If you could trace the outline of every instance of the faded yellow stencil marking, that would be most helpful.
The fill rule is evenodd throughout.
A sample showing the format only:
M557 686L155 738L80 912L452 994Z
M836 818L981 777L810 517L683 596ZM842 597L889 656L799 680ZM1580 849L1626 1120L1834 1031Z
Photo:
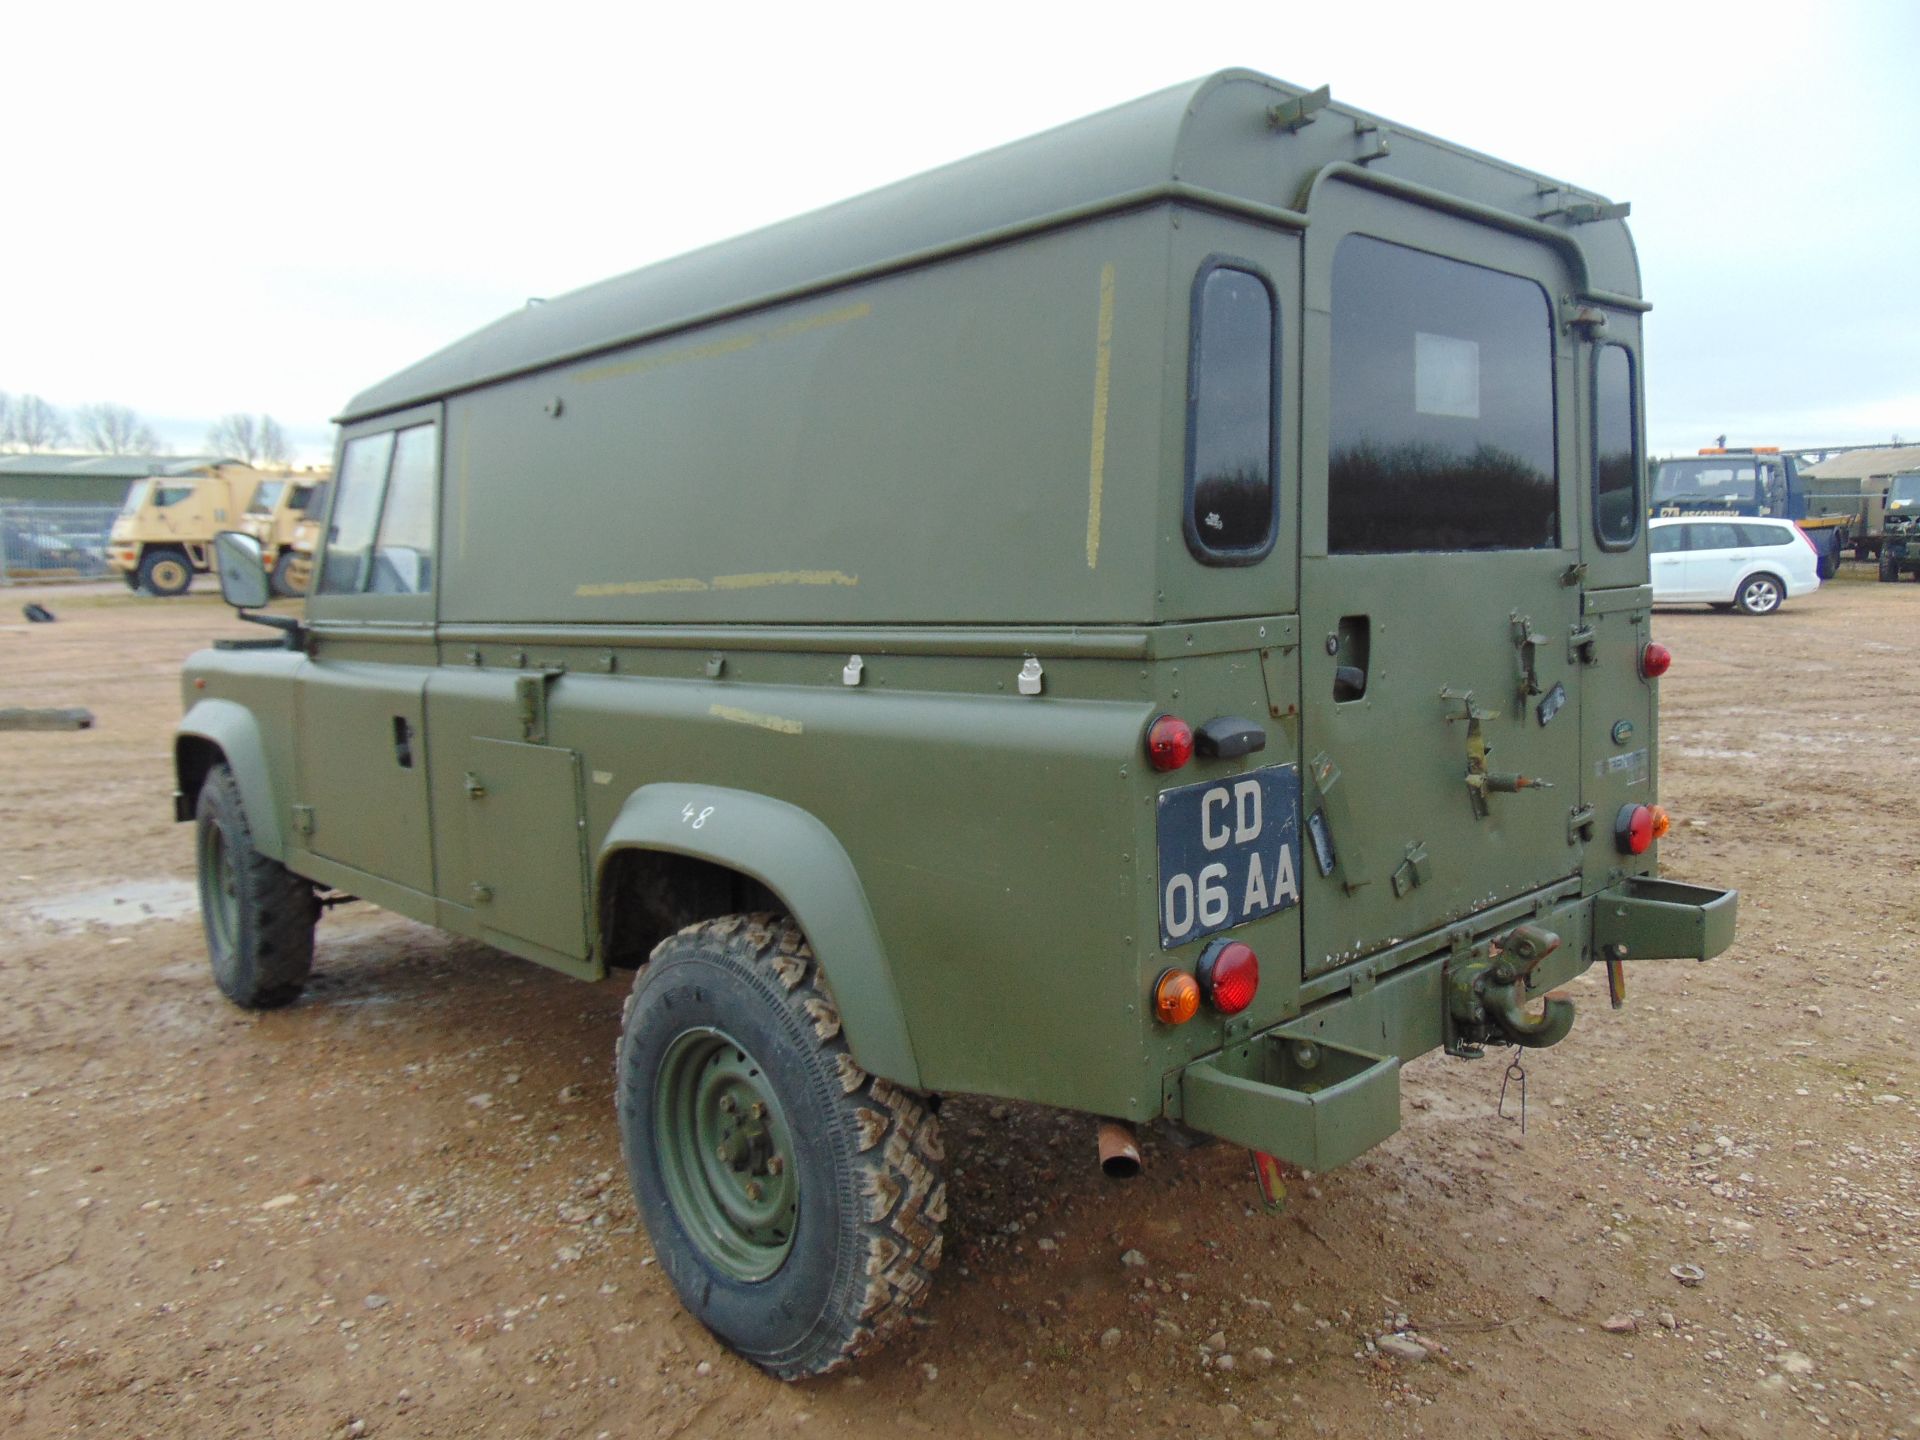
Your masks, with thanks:
M1110 366L1115 290L1115 265L1109 262L1101 269L1095 364L1093 413L1091 439L1089 505L1086 552L1089 569L1096 568L1100 541L1110 386Z
M711 587L716 590L742 590L792 585L805 586L857 586L858 578L836 570L807 570L740 574L714 577Z
M775 342L866 317L873 312L869 302L859 302L815 315L799 317L767 330L726 337L699 344L639 356L633 359L594 367L577 373L573 378L581 384L628 376L643 374L690 363L719 358L753 348L763 343Z
M805 570L717 576L710 580L683 578L640 581L587 583L576 587L576 597L584 598L759 589L786 586L857 586L859 578L836 570Z
M750 725L783 734L798 735L803 733L802 721L764 714L719 704L709 706L709 714L736 723Z

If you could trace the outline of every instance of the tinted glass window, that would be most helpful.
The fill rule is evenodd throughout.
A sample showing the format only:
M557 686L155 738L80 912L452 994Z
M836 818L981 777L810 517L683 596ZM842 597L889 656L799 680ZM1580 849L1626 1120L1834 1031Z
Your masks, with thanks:
M355 593L360 590L394 445L393 432L360 437L348 442L336 484L338 490L318 589L323 593Z
M1693 551L1733 549L1741 546L1742 540L1735 526L1723 523L1697 524L1686 527L1691 533L1689 549Z
M391 472L368 589L380 593L421 593L431 587L436 459L435 428L429 424L400 431L395 444Z
M1755 466L1750 459L1714 458L1710 459L1665 461L1659 465L1654 485L1654 501L1713 501L1731 504L1754 503L1757 497Z
M1361 236L1341 240L1333 266L1332 383L1328 502L1329 548L1334 553L1551 548L1559 543L1551 317L1546 293L1532 281Z
M153 499L156 506L164 508L177 504L191 497L194 493L194 487L190 485L170 485L158 484L153 492Z
M271 513L285 485L285 481L268 481L260 484L246 510L247 514L265 515Z
M1623 345L1607 344L1596 348L1594 392L1594 509L1596 536L1604 547L1619 548L1630 543L1637 532L1640 507L1637 496L1640 467L1636 439L1633 357Z
M1217 267L1204 271L1198 285L1190 376L1189 539L1202 559L1257 556L1270 546L1275 514L1273 473L1275 314L1274 300L1263 279L1240 269Z
M1780 546L1794 543L1797 536L1782 526L1749 525L1743 524L1736 527L1742 539L1741 543L1748 546Z
M1650 551L1655 554L1674 553L1684 550L1685 526L1667 526L1650 531Z

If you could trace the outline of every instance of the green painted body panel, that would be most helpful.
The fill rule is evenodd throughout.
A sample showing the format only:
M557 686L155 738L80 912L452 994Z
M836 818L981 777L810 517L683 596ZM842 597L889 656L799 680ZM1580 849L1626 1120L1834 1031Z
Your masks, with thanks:
M300 873L585 978L607 971L602 903L635 852L708 860L770 889L809 934L859 1063L908 1087L1015 1097L1139 1121L1166 1113L1319 1167L1349 1157L1393 1128L1398 1063L1443 1043L1443 966L1528 922L1562 940L1529 981L1534 995L1593 964L1596 896L1614 897L1606 925L1651 948L1725 943L1731 896L1650 904L1654 857L1618 854L1613 815L1656 794L1655 687L1637 672L1650 612L1644 533L1612 552L1592 542L1594 329L1638 352L1642 301L1625 226L1569 217L1596 198L1406 130L1333 106L1291 133L1266 118L1297 89L1232 71L777 228L517 313L359 396L344 438L431 422L441 456L432 585L417 595L312 596L305 655L200 655L188 675L257 721L257 739L226 710L201 728L252 749L252 781ZM1548 301L1559 543L1534 550L1334 555L1328 545L1332 258L1346 235L1366 234L1531 281ZM1152 984L1168 965L1196 966L1204 938L1161 947L1160 792L1298 766L1306 810L1326 809L1339 858L1328 876L1299 851L1299 902L1232 929L1260 955L1262 985L1246 1012L1167 1028L1151 1018ZM1276 544L1257 564L1204 565L1188 547L1185 484L1195 278L1219 263L1258 275L1273 295ZM1258 724L1263 748L1155 773L1143 737L1159 714ZM1547 782L1473 803L1467 705L1496 768ZM1366 695L1335 699L1342 623L1372 627ZM1282 1039L1335 1046L1332 1084L1301 1075Z

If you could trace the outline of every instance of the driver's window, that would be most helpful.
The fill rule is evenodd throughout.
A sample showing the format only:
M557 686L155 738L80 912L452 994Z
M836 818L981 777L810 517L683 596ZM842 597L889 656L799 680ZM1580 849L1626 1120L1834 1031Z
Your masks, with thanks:
M370 592L389 594L417 594L431 589L436 461L435 427L427 424L398 432L385 504L368 585Z

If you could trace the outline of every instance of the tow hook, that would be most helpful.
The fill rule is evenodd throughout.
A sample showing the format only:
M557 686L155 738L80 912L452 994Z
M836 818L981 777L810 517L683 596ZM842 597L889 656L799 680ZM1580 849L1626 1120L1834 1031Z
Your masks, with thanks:
M1548 995L1540 1015L1529 1014L1526 981L1538 964L1562 944L1559 936L1538 926L1524 923L1488 946L1487 953L1471 953L1448 960L1445 979L1447 1053L1466 1058L1479 1058L1486 1043L1504 1042L1530 1048L1543 1048L1557 1043L1569 1033L1575 1019L1573 1002L1559 995Z

